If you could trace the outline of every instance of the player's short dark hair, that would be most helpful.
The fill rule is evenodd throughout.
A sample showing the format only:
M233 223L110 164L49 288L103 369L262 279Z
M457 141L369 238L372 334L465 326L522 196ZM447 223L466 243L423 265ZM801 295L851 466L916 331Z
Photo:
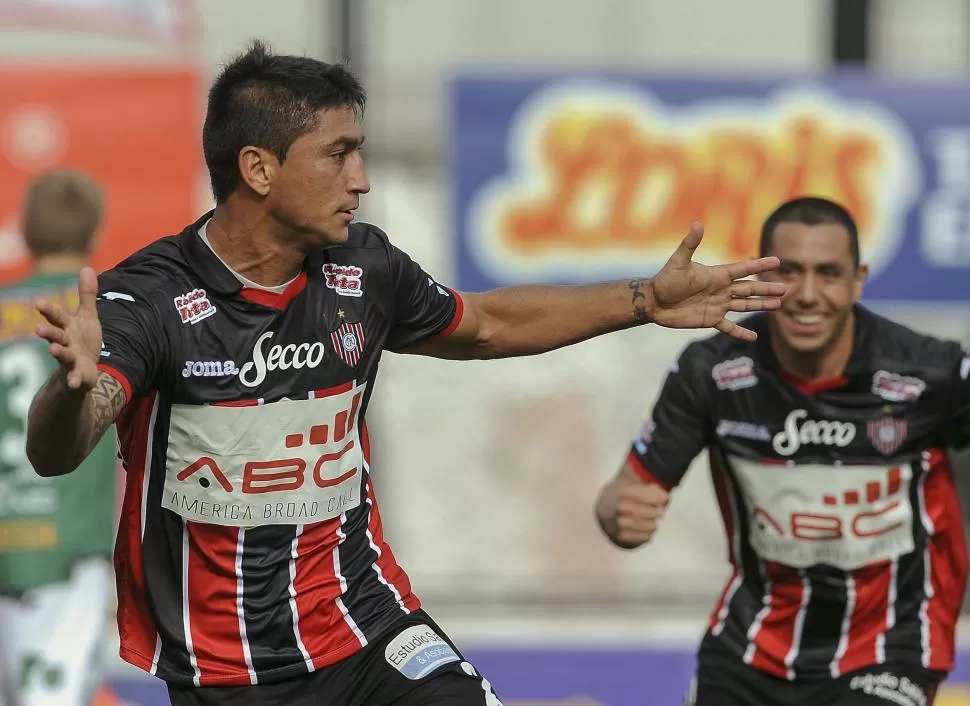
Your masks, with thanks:
M283 163L289 148L296 139L315 128L319 110L330 108L350 107L361 117L366 103L366 94L359 80L345 67L310 58L275 54L262 41L254 40L245 52L232 59L221 71L209 91L207 111L203 129L203 150L216 203L223 203L239 184L238 155L245 146L253 146L268 149Z
M861 259L857 225L848 210L834 201L819 197L800 197L787 201L780 206L764 221L760 241L760 256L770 254L774 232L779 223L797 223L812 226L833 223L842 225L848 233L850 241L850 248L854 265L858 268Z
M103 206L103 194L101 188L92 177L80 171L68 169L57 169L41 174L29 183L23 199L22 210L22 224L24 241L33 256L64 254L87 255L101 222Z

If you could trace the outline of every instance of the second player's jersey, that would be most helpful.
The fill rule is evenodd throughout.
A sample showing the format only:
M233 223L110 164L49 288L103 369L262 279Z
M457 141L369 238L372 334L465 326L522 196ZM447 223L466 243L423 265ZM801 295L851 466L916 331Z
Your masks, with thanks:
M948 462L947 447L965 444L970 426L970 360L957 344L923 336L857 306L856 346L843 378L805 383L788 376L774 364L766 315L755 315L747 324L760 334L757 343L744 343L720 335L689 345L670 372L651 414L630 450L629 463L646 478L670 488L678 484L696 454L708 448L712 476L726 531L733 572L717 603L702 650L745 662L783 679L831 678L868 665L899 660L942 672L953 668L955 630L968 570L961 510Z
M17 595L38 587L68 580L75 562L88 557L110 557L113 543L117 468L115 435L110 430L75 473L55 478L43 478L37 475L26 456L26 424L32 399L57 364L34 330L42 320L34 305L37 299L46 298L70 312L77 307L77 277L61 275L38 275L0 290L0 594Z
M420 605L385 540L371 476L366 415L383 349L396 350L457 325L463 308L457 294L439 285L374 227L354 223L346 245L311 252L299 277L281 294L244 287L197 234L208 215L179 235L157 241L100 277L99 311L105 335L100 368L118 378L131 400L117 422L127 473L127 487L116 556L122 658L168 681L199 685L248 685L293 677L331 664L356 652Z

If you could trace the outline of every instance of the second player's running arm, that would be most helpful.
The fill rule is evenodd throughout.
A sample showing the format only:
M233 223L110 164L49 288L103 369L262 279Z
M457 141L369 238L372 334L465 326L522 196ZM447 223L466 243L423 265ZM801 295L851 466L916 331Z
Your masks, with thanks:
M618 473L602 487L595 504L595 513L599 526L612 543L623 548L634 548L651 540L665 512L671 490L679 484L694 458L712 441L713 422L710 362L703 343L698 342L688 346L667 375L659 395L648 416L632 443Z
M73 390L68 387L63 369L58 367L34 398L28 418L26 451L31 464L39 475L47 477L64 475L75 470L95 446L126 405L126 394L121 384L109 374L100 371L94 387L86 391Z

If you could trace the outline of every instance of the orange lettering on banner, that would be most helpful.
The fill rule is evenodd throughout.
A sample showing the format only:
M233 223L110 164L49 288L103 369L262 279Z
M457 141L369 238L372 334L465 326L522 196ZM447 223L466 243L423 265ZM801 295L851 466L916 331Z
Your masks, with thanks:
M109 268L140 247L161 236L176 232L197 216L198 182L201 166L199 138L201 112L199 78L194 70L164 68L137 70L90 67L82 69L13 67L0 70L0 285L26 274L29 263L19 232L21 203L26 185L36 175L55 166L85 169L104 187L106 200L103 229L93 264L99 271Z
M750 256L764 217L779 203L802 194L829 196L849 208L865 234L874 216L868 181L880 165L881 146L877 137L860 132L846 132L822 116L804 112L776 127L744 128L713 127L684 136L653 130L627 115L605 112L576 117L565 114L552 120L539 134L539 165L551 185L545 197L513 198L507 205L499 228L506 247L521 254L536 253L548 247L594 250L617 244L629 248L654 248L666 240L672 248L691 221L699 219L719 238L722 256L737 258ZM585 200L593 198L604 204L591 217L578 214Z

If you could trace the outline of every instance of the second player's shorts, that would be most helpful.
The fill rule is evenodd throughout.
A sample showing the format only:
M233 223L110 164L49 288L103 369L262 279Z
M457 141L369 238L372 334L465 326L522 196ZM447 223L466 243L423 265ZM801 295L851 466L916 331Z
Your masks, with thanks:
M822 706L932 706L936 691L945 676L913 665L889 663L867 667L841 676L830 681L801 683L787 681L764 673L738 660L730 660L702 655L697 673L684 702L684 706Z
M90 559L77 564L68 581L38 588L16 598L0 596L0 706L88 706L103 677L102 659L105 631L113 603L114 585L111 565L107 559Z
M503 706L488 681L461 655L460 651L424 611L418 610L402 619L394 629L347 659L302 677L264 685L201 688L169 684L169 695L173 706L464 706Z

